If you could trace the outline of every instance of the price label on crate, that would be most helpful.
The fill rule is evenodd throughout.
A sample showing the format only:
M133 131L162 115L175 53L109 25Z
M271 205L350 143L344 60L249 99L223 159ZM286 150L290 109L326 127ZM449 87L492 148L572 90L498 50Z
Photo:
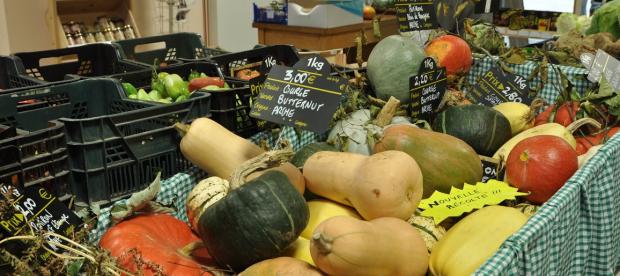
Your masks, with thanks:
M481 182L485 183L490 180L492 179L496 179L500 180L504 178L504 174L505 170L502 169L504 168L500 168L500 160L484 156L480 156L482 164L483 170L483 176Z
M596 54L591 64L590 70L588 75L588 79L592 82L600 82L601 78L605 78L610 85L616 90L620 90L620 61L603 51L599 49Z
M396 0L395 4L399 26L399 32L407 32L425 30L436 29L438 25L433 1L429 0Z
M431 122L445 93L447 86L447 82L446 71L444 67L438 67L433 58L427 57L422 62L418 75L411 76L409 80L410 88L410 94L412 101L410 112L411 117L415 119L424 120Z
M340 102L341 96L345 90L347 81L342 78L329 75L330 65L323 59L316 56L313 58L303 59L299 61L294 68L277 65L272 67L252 107L250 116L256 118L280 124L303 128L316 132L322 132L327 130L332 117Z
M33 185L22 190L17 188L0 183L0 190L2 197L12 205L14 211L1 214L0 225L0 231L9 236L28 235L31 229L36 233L41 231L46 232L53 232L70 238L76 232L76 228L81 224L81 220L61 202L44 188L38 185ZM39 252L39 258L45 262L52 254L43 250ZM61 249L53 245L47 245L53 250L61 253ZM63 244L57 237L49 237L48 240L57 242Z
M479 78L472 90L468 92L466 96L471 102L491 107L504 102L519 102L528 105L532 102L529 92L527 81L524 77L515 74L503 72L499 67L493 67Z

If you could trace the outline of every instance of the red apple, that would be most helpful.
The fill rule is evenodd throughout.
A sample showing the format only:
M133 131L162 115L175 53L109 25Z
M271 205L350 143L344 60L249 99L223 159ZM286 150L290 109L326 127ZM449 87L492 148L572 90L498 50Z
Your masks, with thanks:
M526 198L531 202L541 204L545 202L554 195L575 172L578 168L578 157L577 153L570 144L560 137L549 135L540 135L527 138L518 143L509 154L506 163L506 179L508 183L516 187L521 191L532 193Z
M426 46L425 51L427 55L433 57L439 64L439 66L446 67L447 76L454 76L460 73L465 73L469 71L473 61L472 53L470 48L466 41L457 36L451 35L443 35L434 39Z

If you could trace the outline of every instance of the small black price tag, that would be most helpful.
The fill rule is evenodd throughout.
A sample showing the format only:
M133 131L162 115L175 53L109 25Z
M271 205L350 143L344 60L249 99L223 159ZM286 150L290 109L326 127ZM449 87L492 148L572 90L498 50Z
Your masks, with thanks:
M504 102L520 102L530 106L532 100L530 96L527 81L523 76L505 72L498 67L493 67L479 78L472 90L467 92L466 96L471 102L491 107Z
M595 57L592 63L588 76L588 80L595 83L600 82L601 78L605 77L608 83L616 90L620 90L620 62L616 59L602 50L598 49Z
M77 216L55 197L41 186L35 185L28 187L22 190L2 184L0 184L0 191L3 197L11 202L14 208L14 212L2 214L0 221L0 231L10 236L27 235L30 231L30 227L35 232L43 231L56 233L68 237L72 237L75 232L77 232L76 228L80 226L81 221ZM48 252L43 250L39 254L39 258L45 262L52 255ZM51 249L57 252L62 252L62 249L52 245L48 245ZM62 240L54 237L50 237L51 240L63 244Z
M500 160L484 156L480 156L481 162L482 162L483 172L483 176L481 182L485 183L489 180L494 179L500 180L504 178L504 171L500 166Z
M316 72L324 76L331 74L331 66L327 60L323 57L319 55L309 55L300 59L298 62L294 64L293 68L307 71Z
M434 59L429 56L422 61L419 74L411 76L409 80L410 84L410 93L412 101L410 111L410 116L417 120L424 120L431 122L444 95L447 87L447 82L446 71L444 67L439 68Z
M395 3L400 32L406 32L435 29L438 28L437 18L435 12L433 0L396 0Z
M271 69L252 107L250 116L256 118L280 124L303 128L316 132L323 132L328 129L329 123L341 100L341 95L345 90L347 81L339 77L324 75L316 71L305 70L309 67L302 67L303 69L275 65ZM320 65L313 64L316 60L310 63L311 68L319 69ZM328 62L322 65L330 70Z

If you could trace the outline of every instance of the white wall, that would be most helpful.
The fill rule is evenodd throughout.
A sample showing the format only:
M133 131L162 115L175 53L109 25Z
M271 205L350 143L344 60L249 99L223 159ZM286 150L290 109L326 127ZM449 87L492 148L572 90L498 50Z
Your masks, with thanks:
M141 36L150 36L169 33L168 12L168 6L161 1L153 0L131 0L131 7L136 23L139 27ZM203 0L196 0L189 6L190 10L186 16L186 22L174 24L174 32L193 32L204 36ZM175 9L174 15L176 15L176 7Z
M209 23L209 37L211 46L218 46L226 50L233 51L241 51L250 49L258 43L258 37L257 30L252 28L253 16L252 4L255 0L209 0L208 5L209 13L208 17ZM265 2L269 3L271 1L260 0L259 2Z

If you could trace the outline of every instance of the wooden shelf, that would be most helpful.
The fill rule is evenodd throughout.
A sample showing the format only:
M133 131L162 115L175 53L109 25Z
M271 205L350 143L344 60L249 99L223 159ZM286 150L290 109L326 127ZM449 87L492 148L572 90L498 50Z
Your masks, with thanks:
M259 23L253 23L253 27L258 29L258 39L260 44L270 45L281 44L291 44L300 49L320 51L347 48L355 46L354 40L363 30L369 42L376 42L377 40L373 34L373 25L371 20L365 20L363 23L333 28L319 28L292 26L279 24ZM398 23L395 15L384 15L380 22L380 28L382 36L386 37L393 34L398 34Z

